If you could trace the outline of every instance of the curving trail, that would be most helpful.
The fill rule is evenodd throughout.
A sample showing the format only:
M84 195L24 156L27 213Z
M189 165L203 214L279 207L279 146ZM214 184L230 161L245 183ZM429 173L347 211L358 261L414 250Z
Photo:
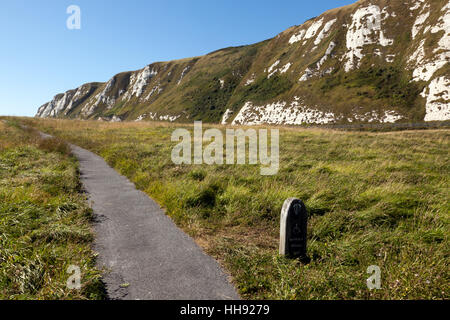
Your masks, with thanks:
M144 193L135 189L134 184L111 168L102 158L84 149L71 145L73 153L79 160L82 184L89 197L96 219L94 225L96 237L94 250L99 253L98 266L109 270L103 275L109 299L136 299L204 300L208 299L215 300L240 299L235 289L229 282L226 275L215 260L203 252L190 237L180 230L155 202Z

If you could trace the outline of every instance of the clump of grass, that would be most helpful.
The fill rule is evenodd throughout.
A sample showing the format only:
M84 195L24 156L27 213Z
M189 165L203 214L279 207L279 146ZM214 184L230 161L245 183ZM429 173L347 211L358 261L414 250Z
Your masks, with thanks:
M199 191L192 196L187 199L186 202L187 207L196 207L213 208L216 204L218 194L222 192L220 185L216 183L212 183L204 187Z
M71 152L70 147L62 140L58 138L50 137L52 138L40 138L38 141L38 148L48 152L57 152L64 155L69 155Z
M85 230L67 226L51 225L41 230L36 230L31 233L31 241L34 243L40 242L43 243L68 243L66 242L75 243L90 243L93 239L92 233L88 230Z
M203 181L205 178L207 174L205 171L199 170L194 170L190 172L189 173L189 177L197 181Z

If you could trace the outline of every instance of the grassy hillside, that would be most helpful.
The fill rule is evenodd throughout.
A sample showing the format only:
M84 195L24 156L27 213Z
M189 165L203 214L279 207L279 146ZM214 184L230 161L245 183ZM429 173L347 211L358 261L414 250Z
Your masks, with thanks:
M290 114L292 109L299 113L293 124L321 123L327 113L329 120L336 123L361 122L431 121L450 119L448 85L450 51L447 0L404 1L362 0L351 5L331 10L280 33L274 38L252 45L222 49L203 56L174 61L154 63L138 71L120 73L105 83L88 84L60 95L39 110L38 115L44 117L73 118L115 120L166 120L191 123L193 119L213 123L220 123L226 113L230 116L226 119L229 124L238 117L238 124L291 124L284 113ZM286 103L272 114L267 114L268 104ZM253 103L254 108L237 117L247 102ZM263 119L258 122L249 116L253 111Z
M137 187L158 201L179 226L195 238L198 244L219 261L231 275L241 295L248 299L448 299L450 294L449 281L449 201L450 165L448 154L450 143L450 130L440 130L381 133L347 132L327 130L281 129L280 134L280 172L272 177L260 177L259 166L174 165L169 157L174 143L170 142L171 133L178 125L163 123L128 123L117 124L83 121L45 120L27 119L27 123L91 150L105 158L108 163L133 181ZM305 201L310 215L309 223L308 252L311 262L305 265L278 257L279 216L284 199L295 196ZM371 265L379 265L382 271L382 290L370 291L366 288L367 269Z
M0 121L0 299L98 299L104 296L99 272L95 267L95 256L91 248L93 237L90 225L91 212L80 190L76 161L70 156L66 144L57 139L42 140L34 131L21 129L13 120L6 123ZM66 273L69 265L76 265L81 268L82 278L82 290L69 290L65 284L71 274Z

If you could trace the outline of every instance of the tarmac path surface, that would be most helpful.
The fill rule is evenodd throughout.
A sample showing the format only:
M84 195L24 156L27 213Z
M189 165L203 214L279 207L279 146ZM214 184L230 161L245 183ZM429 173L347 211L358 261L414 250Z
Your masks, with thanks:
M133 183L110 167L102 158L82 148L71 145L73 154L78 158L82 182L95 216L94 228L96 233L94 250L99 253L97 262L98 267L107 269L103 279L110 299L139 300L237 300L239 296L218 263L211 257L205 254L199 246L186 234L178 228L156 203L144 193L136 189Z

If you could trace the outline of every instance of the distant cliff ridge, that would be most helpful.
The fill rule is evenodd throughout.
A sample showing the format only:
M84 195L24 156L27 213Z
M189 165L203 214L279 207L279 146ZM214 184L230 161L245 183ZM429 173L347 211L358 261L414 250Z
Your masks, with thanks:
M292 27L269 40L252 45L219 50L201 57L151 64L138 71L117 74L106 83L89 83L55 96L53 100L40 107L36 116L41 117L95 119L110 121L136 121L151 120L184 122L198 120L215 123L252 125L257 124L276 124L385 123L408 121L441 121L450 119L450 0L407 0L399 1L377 0L361 0L352 5L331 10L298 26Z

